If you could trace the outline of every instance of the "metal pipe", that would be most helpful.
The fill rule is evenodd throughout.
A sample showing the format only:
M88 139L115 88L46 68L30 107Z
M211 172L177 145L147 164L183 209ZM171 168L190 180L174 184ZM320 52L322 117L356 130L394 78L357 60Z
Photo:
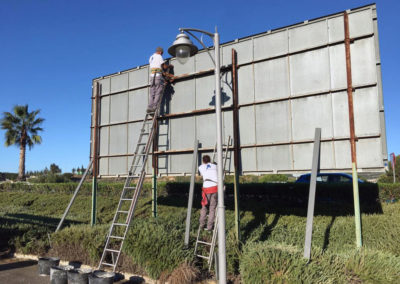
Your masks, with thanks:
M350 139L352 162L353 190L355 216L356 236L357 247L362 247L361 216L360 210L359 195L358 181L357 166L356 151L355 136L354 117L353 100L353 90L352 83L351 64L350 45L349 26L348 13L344 11L344 22L345 42L346 62L347 84L348 104L349 112L350 134Z
M234 192L235 214L235 221L236 241L239 243L241 239L240 228L240 216L239 199L240 185L239 181L240 167L240 160L239 153L240 149L239 128L239 119L238 96L238 91L237 68L237 53L235 49L232 49L232 83L233 105L233 132L234 164Z
M93 178L92 183L92 196L91 217L91 226L94 226L96 222L96 215L97 191L98 183L97 185L98 167L98 143L99 121L99 112L98 114L99 106L99 83L95 82L93 90L95 96L95 100L94 115L93 113L95 125L94 123L93 144L93 169L92 174Z
M315 202L316 189L317 175L319 171L320 154L321 132L321 128L315 128L315 133L313 154L312 163L312 168L310 181L308 205L306 226L305 241L303 257L310 260L311 252L311 246L312 236L313 222Z
M223 173L223 165L222 132L222 123L221 100L220 66L220 54L219 35L217 30L214 35L215 57L215 92L217 132L217 158L218 188L218 207L217 205L218 213L218 244L219 264L218 262L219 270L219 283L226 284L226 263L225 224L224 190Z
M195 139L193 155L192 166L192 172L189 191L188 205L186 223L185 234L184 243L184 247L187 248L189 247L189 242L191 214L193 202L194 189L195 183L195 178L197 169L197 165L198 147L199 142L197 139L197 135L195 134L196 138Z
M62 217L57 227L55 232L57 232L61 227L72 205L83 183L86 178L88 173L92 167L93 161L91 159L78 185L75 190L73 195Z
M154 130L155 132L152 145L152 171L153 175L152 182L152 215L155 219L157 216L157 185L158 165L158 155L154 155L156 154L154 153L158 151L158 122L157 119L154 123Z

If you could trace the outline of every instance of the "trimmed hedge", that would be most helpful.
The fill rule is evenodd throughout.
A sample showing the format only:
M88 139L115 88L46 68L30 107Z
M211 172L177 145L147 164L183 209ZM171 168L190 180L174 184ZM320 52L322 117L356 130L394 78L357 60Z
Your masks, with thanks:
M23 192L44 193L71 194L74 192L78 184L73 182L65 183L34 183L16 182L12 183L8 182L3 182L5 183L0 183L0 191L19 191ZM120 194L123 187L124 183L119 183L99 182L98 185L98 195L103 196L112 196L119 197ZM92 195L92 182L84 182L79 192L79 195ZM162 191L165 187L166 182L159 182L157 186L158 186L158 190ZM151 183L144 183L143 191L149 191L151 188Z
M284 201L290 204L303 204L308 202L309 184L305 183L245 183L240 185L240 199L246 199L277 200ZM360 202L366 204L374 204L380 199L382 200L387 198L391 195L396 196L396 198L400 197L400 185L365 183L359 183ZM317 184L317 192L316 196L317 200L328 201L336 201L353 203L353 195L352 184L346 184L342 183L334 184L322 184ZM189 187L190 183L166 183L166 191L168 195L175 195L188 194ZM226 189L225 192L228 197L233 195L234 186L231 182L225 185ZM195 188L195 193L197 196L201 194L201 183L196 183Z

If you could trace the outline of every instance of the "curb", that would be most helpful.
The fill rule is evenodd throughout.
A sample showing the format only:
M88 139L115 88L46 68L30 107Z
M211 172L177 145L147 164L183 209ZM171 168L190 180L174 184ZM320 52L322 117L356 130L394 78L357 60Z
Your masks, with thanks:
M125 280L129 280L131 277L134 278L143 278L146 284L158 284L157 280L152 279L142 275L133 274L125 272L119 271L118 273L123 275ZM14 258L23 259L34 260L38 261L39 257L35 255L31 255L16 253L15 253L11 256ZM82 263L81 268L86 269L96 270L98 268L83 264ZM60 265L68 265L69 261L64 260L60 260ZM168 282L165 283L168 284Z

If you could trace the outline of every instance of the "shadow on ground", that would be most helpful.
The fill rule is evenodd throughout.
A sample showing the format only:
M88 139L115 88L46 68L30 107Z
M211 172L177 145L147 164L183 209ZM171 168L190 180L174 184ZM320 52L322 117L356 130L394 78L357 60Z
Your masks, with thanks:
M37 261L31 260L26 260L24 261L13 262L2 264L0 264L0 271L15 269L26 267L30 266L37 265Z

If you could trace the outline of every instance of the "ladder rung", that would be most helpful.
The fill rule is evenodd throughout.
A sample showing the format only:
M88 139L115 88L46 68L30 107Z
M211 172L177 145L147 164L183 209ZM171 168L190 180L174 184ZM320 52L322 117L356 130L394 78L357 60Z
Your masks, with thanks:
M128 211L120 211L122 210L116 212L121 213L129 214L128 213L130 212Z
M210 245L211 247L212 243L210 243L202 241L196 241L201 244Z
M119 250L107 249L107 248L104 250L117 253L121 252Z
M145 142L141 143L136 144L138 145L146 145L147 143L148 142Z
M125 239L123 237L117 236L110 236L110 238L119 239Z
M203 258L208 260L210 258L202 255L195 255L198 257Z
M128 226L128 224L119 223L115 223L112 225L121 226Z
M134 199L126 198L122 198L119 200L126 201L131 201Z
M136 189L136 187L130 187L128 186L123 189Z
M145 153L141 153L143 154L133 154L136 156L146 156L148 154Z
M103 265L114 267L116 265L108 263L104 262L100 263Z

